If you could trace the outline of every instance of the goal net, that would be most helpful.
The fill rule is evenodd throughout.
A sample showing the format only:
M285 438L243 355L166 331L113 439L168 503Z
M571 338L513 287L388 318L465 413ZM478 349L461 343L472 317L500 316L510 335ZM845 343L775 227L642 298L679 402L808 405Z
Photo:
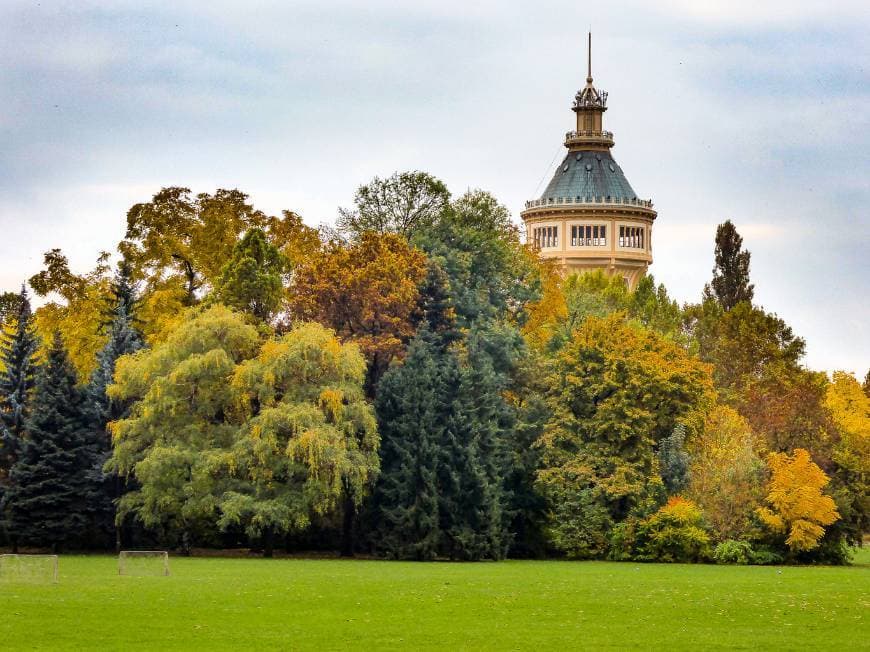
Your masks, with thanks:
M58 583L58 555L18 554L0 554L0 580L7 582L34 583Z
M169 567L169 559L167 551L121 551L119 555L119 575L140 576L167 576L170 574Z

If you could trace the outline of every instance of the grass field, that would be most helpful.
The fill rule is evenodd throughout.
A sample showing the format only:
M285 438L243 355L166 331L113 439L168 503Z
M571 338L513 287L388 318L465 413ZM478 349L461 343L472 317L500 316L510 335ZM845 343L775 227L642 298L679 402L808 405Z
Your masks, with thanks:
M171 558L171 577L119 577L114 556L62 556L59 585L0 583L0 649L98 649L102 650L167 649L492 649L651 648L684 649L736 648L751 649L870 649L870 551L864 549L852 567L738 567L554 561L466 564L282 559Z

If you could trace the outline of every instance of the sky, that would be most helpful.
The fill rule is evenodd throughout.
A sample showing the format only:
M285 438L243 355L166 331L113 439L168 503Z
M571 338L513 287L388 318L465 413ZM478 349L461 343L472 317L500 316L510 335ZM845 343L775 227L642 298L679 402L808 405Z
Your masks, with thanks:
M847 369L863 376L870 365L870 70L870 4L849 1L603 2L385 1L173 2L75 0L71 2L0 0L0 290L14 290L41 267L42 252L60 246L77 272L91 269L100 250L112 251L124 233L126 209L171 184L201 192L238 187L263 211L295 210L311 225L334 222L338 207L351 205L355 188L374 177L417 168L441 177L456 196L473 187L490 191L518 217L525 201L540 194L563 151L563 134L573 127L572 98L585 81L585 32L593 30L593 74L597 88L610 92L604 126L615 133L614 155L637 193L656 204L652 273L679 302L696 301L711 275L716 224L732 219L751 253L756 302L786 320L807 342L806 365L817 370Z

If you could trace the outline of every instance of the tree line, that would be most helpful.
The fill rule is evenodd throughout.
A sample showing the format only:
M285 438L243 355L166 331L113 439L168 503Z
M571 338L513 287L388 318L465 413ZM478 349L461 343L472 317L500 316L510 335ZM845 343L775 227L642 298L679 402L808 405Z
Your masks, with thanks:
M166 188L129 210L116 266L103 253L92 272L74 273L60 248L45 253L44 268L27 283L46 303L32 312L28 289L0 295L0 543L13 547L71 549L158 545L186 551L196 547L250 547L260 551L320 549L414 560L548 557L739 563L812 562L843 563L866 531L870 417L870 372L862 385L850 374L812 372L802 364L805 344L782 319L754 303L749 254L730 220L716 229L714 275L696 303L679 305L649 276L634 291L603 273L563 276L524 242L507 209L482 190L453 197L441 180L412 171L374 180L358 189L353 208L341 209L335 227L308 228L297 214L265 215L238 189L193 195L187 188Z

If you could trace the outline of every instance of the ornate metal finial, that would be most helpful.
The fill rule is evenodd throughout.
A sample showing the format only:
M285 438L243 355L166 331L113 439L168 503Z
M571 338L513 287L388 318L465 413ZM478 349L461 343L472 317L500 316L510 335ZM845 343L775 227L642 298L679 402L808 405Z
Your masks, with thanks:
M591 84L593 80L591 70L591 29L588 34L588 56L587 60L588 62L588 66L587 83Z
M591 69L591 29L588 33L587 66L587 71L586 86L576 94L573 108L575 111L580 109L589 108L606 109L607 92L600 92L594 87Z

